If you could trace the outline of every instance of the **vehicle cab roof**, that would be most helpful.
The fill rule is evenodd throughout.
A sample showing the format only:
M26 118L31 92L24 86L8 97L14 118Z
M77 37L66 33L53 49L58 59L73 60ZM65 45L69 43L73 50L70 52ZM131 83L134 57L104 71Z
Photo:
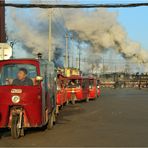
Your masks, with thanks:
M73 75L69 77L67 78L69 79L82 79L82 77L78 75Z

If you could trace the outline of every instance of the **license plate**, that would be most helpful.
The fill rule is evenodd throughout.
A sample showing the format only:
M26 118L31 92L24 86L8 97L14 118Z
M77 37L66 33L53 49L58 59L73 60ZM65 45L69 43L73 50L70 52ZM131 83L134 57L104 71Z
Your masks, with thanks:
M22 89L13 89L12 88L11 93L22 93Z

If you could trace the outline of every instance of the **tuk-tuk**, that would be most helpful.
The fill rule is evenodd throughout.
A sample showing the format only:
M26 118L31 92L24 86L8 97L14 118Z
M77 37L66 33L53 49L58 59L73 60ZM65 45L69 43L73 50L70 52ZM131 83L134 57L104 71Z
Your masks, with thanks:
M100 84L101 83L99 79L97 81L97 98L100 97L101 93Z
M68 77L68 84L66 89L67 91L67 99L73 103L71 104L75 104L75 101L87 100L87 102L89 98L88 97L89 88L88 81L87 79L80 76L70 76L72 77Z
M65 104L67 103L67 99L66 95L67 97L67 92L65 88L66 86L66 78L61 74L57 74L57 80L56 81L57 85L56 83L57 88L56 95L56 113L59 113L59 109Z
M89 80L89 99L96 99L98 96L98 91L97 80L93 77L88 78Z
M24 129L34 127L40 127L47 126L48 129L51 129L55 120L56 103L54 93L55 95L55 85L54 76L55 78L54 69L54 65L45 60L27 59L12 59L0 61L0 128L10 128L12 137L16 139L20 137L20 136L24 136ZM21 85L22 80L17 80L18 74L21 68L26 69L27 73L26 72L27 77L32 84L23 83L25 84Z

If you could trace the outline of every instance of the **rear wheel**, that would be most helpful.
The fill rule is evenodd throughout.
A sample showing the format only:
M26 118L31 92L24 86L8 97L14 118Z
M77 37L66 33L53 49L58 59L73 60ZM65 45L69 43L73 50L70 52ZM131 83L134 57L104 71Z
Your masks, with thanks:
M13 115L12 117L11 130L11 134L14 139L15 139L19 138L21 133L21 129L19 127L19 115Z
M56 105L56 113L58 116L59 112L59 107L60 106Z
M97 94L96 92L96 96L94 100L97 100L95 99L99 98L98 92Z
M47 126L47 129L50 130L52 129L55 122L55 117L56 119L55 114L53 110L52 113L50 113Z
M24 129L22 127L20 134L21 137L24 137Z
M69 103L68 99L66 102L66 105L70 104Z
M75 101L76 97L75 94L72 94L71 102L73 105L77 102Z
M89 98L87 96L86 101L87 102L89 102Z
M75 103L75 100L73 98L71 102L74 106Z

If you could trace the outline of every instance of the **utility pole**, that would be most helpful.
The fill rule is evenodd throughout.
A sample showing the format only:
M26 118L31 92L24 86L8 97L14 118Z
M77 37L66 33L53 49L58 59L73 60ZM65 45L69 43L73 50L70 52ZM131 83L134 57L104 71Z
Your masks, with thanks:
M78 67L80 71L81 65L81 54L79 42L78 43L77 47L78 49Z
M115 62L115 73L117 73L117 69L116 64Z
M65 36L66 42L65 55L65 67L69 67L69 59L68 61L69 57L68 46L68 39L69 37L67 32Z
M81 56L80 47L78 45L79 55L79 59L78 57L79 65L79 71L81 68Z
M54 9L50 8L49 11L49 43L48 56L48 60L51 61L52 59L52 10Z
M1 7L0 8L0 43L6 43L6 38L5 25L5 7L3 6ZM5 4L5 0L0 0L0 4L3 4L1 5Z
M104 54L102 59L103 67L103 76L104 74L104 68L105 70L104 63Z
M76 68L80 67L79 66L78 61L78 57L76 57Z
M72 69L74 65L73 66L74 62L73 64L74 60L73 62L74 59L73 54L74 47L74 43L73 34L71 38L72 42L72 48L71 52L72 56L71 61L72 59Z

